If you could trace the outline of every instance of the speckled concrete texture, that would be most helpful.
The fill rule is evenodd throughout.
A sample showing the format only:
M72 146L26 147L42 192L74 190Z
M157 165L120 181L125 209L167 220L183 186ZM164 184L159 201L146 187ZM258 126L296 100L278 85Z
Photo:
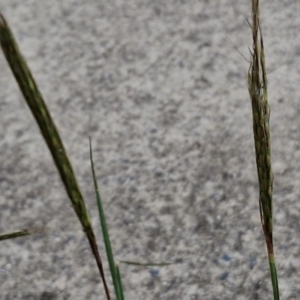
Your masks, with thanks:
M96 232L101 237L90 168L88 136L92 135L96 168L116 259L146 262L175 262L172 266L154 267L121 266L126 299L242 300L272 299L266 251L259 218L256 170L254 155L250 99L247 90L246 75L249 65L232 44L248 59L252 36L245 18L250 18L250 1L225 0L167 1L150 0L78 1L1 0L0 9L8 20L57 124L82 188ZM104 293L90 249L64 190L45 144L1 52L0 66L0 231L4 232L32 226L43 226L45 234L0 243L0 299L61 300L104 299ZM300 121L299 117L300 73L300 1L266 0L261 3L261 14L269 79L274 176L274 214L275 246L282 299L299 299L300 249L299 229L300 209ZM99 237L99 246L104 259L102 239Z

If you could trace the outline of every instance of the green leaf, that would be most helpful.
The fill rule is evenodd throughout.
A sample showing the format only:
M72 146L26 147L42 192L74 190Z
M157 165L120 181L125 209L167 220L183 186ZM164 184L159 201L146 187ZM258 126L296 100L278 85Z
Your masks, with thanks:
M122 284L121 283L119 271L115 264L110 240L107 226L103 207L102 202L99 191L94 166L92 151L92 145L91 138L89 138L90 146L90 156L92 172L97 202L98 208L101 227L107 255L111 274L117 300L124 300Z

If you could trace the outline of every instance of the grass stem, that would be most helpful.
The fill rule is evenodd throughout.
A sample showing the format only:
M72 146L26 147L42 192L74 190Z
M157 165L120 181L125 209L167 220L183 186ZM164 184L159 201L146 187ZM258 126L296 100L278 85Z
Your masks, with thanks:
M103 207L101 198L100 193L98 187L94 166L92 150L92 145L91 138L89 139L90 145L90 157L93 179L97 202L101 227L105 246L109 264L111 274L115 291L115 293L117 300L124 300L123 290L122 286L121 281L119 270L115 263L111 244L107 225Z
M1 234L0 237L0 241L1 241L14 238L25 236L33 234L35 234L43 232L44 231L40 228L28 228L30 229L25 229L9 233Z

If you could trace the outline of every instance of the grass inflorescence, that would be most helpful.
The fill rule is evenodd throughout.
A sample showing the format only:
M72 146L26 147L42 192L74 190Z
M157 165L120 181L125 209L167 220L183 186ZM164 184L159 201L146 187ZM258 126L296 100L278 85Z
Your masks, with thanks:
M52 155L54 161L73 207L76 213L85 233L96 261L104 286L107 299L111 299L105 277L103 267L91 222L89 216L81 191L79 187L72 167L64 146L54 122L48 110L42 95L39 90L37 85L27 64L20 51L7 22L0 12L0 43L4 54L23 95L36 121Z
M248 75L248 88L252 105L253 125L256 159L259 187L259 205L262 227L267 247L274 299L279 300L279 292L277 274L274 255L273 238L273 215L272 208L273 186L273 176L271 164L271 150L270 127L269 123L270 117L270 110L268 102L268 91L267 76L265 62L264 46L262 32L260 25L259 12L259 0L252 0L252 24L251 24L253 43L252 50L250 50L252 60L250 64Z

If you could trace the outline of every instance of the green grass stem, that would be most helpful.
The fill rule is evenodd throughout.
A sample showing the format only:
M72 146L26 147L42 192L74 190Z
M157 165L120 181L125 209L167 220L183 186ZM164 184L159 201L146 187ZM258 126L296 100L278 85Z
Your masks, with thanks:
M124 296L123 292L122 283L120 272L118 264L116 264L115 267L117 279L118 285L120 287L119 290L119 299L125 299Z
M89 139L90 145L90 158L93 178L98 208L101 227L105 246L109 264L111 274L117 300L124 300L122 284L121 283L119 271L114 261L114 258L112 249L108 230L105 216L101 198L100 193L98 187L94 166L92 150L92 145L91 138Z

